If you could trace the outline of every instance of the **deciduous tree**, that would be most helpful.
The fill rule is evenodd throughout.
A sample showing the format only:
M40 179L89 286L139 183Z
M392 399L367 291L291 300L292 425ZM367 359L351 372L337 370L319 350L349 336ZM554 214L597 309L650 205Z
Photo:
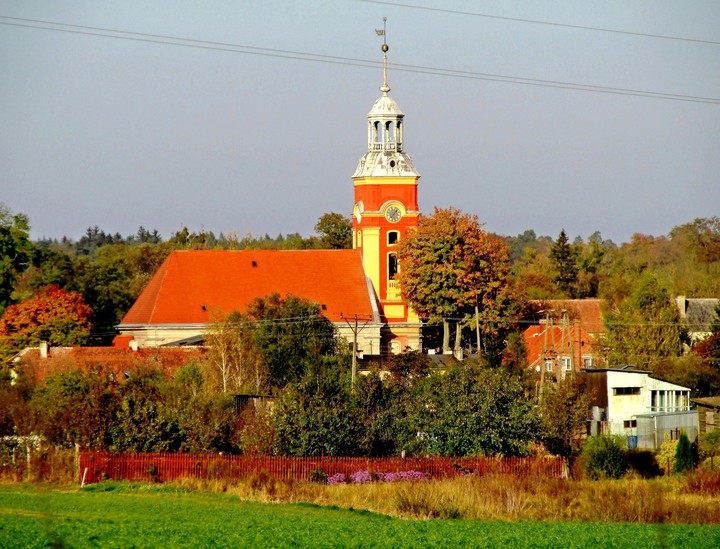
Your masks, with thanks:
M685 333L681 325L677 308L671 301L667 292L651 273L643 273L630 296L605 314L605 323L607 334L604 342L607 347L608 361L609 365L629 364L641 368L653 368L665 359L680 356Z
M245 313L248 321L252 323L252 333L255 344L269 372L272 385L282 387L291 382L298 382L313 362L318 362L322 356L336 354L339 345L334 325L322 313L319 305L306 299L291 295L281 297L278 293L262 298L258 298L249 304Z
M315 226L315 231L321 235L319 242L320 247L326 249L344 249L352 247L352 223L348 217L338 213L331 212L322 215Z
M47 341L50 345L65 346L81 344L89 334L92 326L89 320L91 309L85 304L81 295L75 292L68 292L51 285L36 292L34 297L18 304L9 306L0 318L0 335L6 339L9 348L17 350L30 345L36 345L41 341Z
M444 351L449 351L449 334L448 319L460 320L470 314L476 305L483 320L496 319L502 316L510 294L509 275L510 270L507 247L501 239L483 230L476 217L465 214L454 208L442 209L436 208L432 216L420 216L418 229L411 232L399 243L397 250L400 266L397 278L410 305L421 315L433 322L443 321L445 326ZM456 334L456 347L459 346L459 328Z

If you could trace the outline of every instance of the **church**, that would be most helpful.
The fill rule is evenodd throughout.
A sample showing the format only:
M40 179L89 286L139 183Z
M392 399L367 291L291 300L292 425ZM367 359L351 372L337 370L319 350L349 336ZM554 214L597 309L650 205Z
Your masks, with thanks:
M206 327L216 312L244 311L254 299L276 293L284 296L291 294L319 304L323 315L333 322L341 335L351 343L357 331L358 351L370 355L398 353L406 349L421 350L421 321L403 299L395 275L400 268L393 248L418 224L418 173L403 146L404 116L397 103L389 96L390 88L387 79L387 46L384 42L381 94L367 115L367 150L360 160L352 178L354 186L354 205L352 213L353 250L245 250L241 251L191 250L171 252L118 326L121 335L116 338L116 345L128 344L135 348L180 345L199 342Z

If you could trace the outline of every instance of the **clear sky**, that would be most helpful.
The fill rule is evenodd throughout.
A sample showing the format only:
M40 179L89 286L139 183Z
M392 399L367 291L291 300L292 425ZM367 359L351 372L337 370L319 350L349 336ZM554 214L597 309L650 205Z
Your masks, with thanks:
M620 244L637 232L660 236L679 224L720 213L720 2L712 0L522 1L399 0L391 3L354 0L312 1L0 0L0 202L30 217L33 237L80 237L90 225L127 236L143 226L168 236L183 227L239 234L312 233L317 218L329 211L351 214L353 203L352 174L367 146L366 117L382 82L379 28L386 16L391 94L405 113L405 147L420 174L420 205L424 212L451 205L478 216L490 231L512 236L529 229L555 238L563 227L571 238L598 232Z

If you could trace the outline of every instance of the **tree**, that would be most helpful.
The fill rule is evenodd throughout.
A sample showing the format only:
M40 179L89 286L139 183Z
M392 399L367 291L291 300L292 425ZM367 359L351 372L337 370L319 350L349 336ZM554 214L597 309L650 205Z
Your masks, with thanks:
M540 407L543 430L542 439L549 452L574 460L579 454L582 447L581 441L586 431L590 400L590 396L585 377L578 375L573 377L568 377L556 383L548 383L544 388L543 397Z
M685 332L681 325L677 308L671 301L667 292L651 273L643 273L630 296L621 302L619 306L614 306L605 316L606 335L605 344L608 348L608 361L610 365L627 364L652 369L665 359L676 357L681 354Z
M554 280L559 290L569 296L574 298L575 288L577 282L578 274L577 255L569 241L564 229L562 229L550 252L550 257L556 270L556 274Z
M257 393L267 380L268 373L260 352L255 343L252 332L252 326L245 316L236 311L226 315L219 311L213 311L213 320L206 330L204 336L205 344L209 347L208 360L215 378L219 379L219 384L224 394L230 390L235 391L245 391L252 390Z
M77 444L94 449L104 449L109 433L114 410L114 394L111 390L111 380L98 371L86 374L79 370L72 370L51 375L43 386L32 395L30 406L35 432L43 435L49 442L66 447L72 447Z
M80 293L64 291L52 285L36 292L33 298L24 301L19 304L8 306L0 319L0 336L7 338L9 349L18 350L31 345L36 345L41 341L45 341L51 345L68 346L81 344L89 334L92 326L89 320L92 311L84 302Z
M603 435L589 438L583 448L583 453L585 457L585 472L590 479L594 480L606 478L609 479L619 479L626 473L629 467L629 463L624 442L623 437L616 435Z
M692 447L687 435L683 429L680 434L676 448L675 461L673 472L676 473L685 473L690 471L694 468Z
M410 306L431 322L443 322L444 328L443 348L446 353L449 349L449 329L448 320L453 319L459 324L456 333L456 349L460 342L460 319L469 317L477 305L479 315L485 320L497 319L502 316L510 293L508 248L501 239L482 230L476 216L471 216L453 208L445 209L435 208L434 215L427 217L421 215L417 229L408 233L396 248L400 267L397 278Z
M368 452L357 444L363 435L363 423L357 408L353 406L349 380L347 380L347 369L344 374L339 372L337 368L325 368L311 375L307 375L297 384L289 384L282 390L273 410L271 420L275 433L274 452L282 455L299 456L345 456L362 455Z
M321 216L315 226L315 231L321 235L319 246L324 249L346 249L352 247L352 224L349 218L338 213L331 212Z
M11 302L17 276L30 266L33 250L33 246L29 239L29 220L25 214L13 214L4 204L0 203L0 314Z
M249 304L245 313L248 321L252 323L252 338L269 372L271 385L282 387L291 382L298 382L313 363L317 363L323 356L336 354L338 347L338 341L334 325L322 313L319 305L306 299L291 295L281 297L278 293L265 297L256 299Z
M405 431L420 434L406 441L412 454L425 454L445 456L473 456L484 455L521 456L530 453L530 445L539 438L539 421L531 401L517 379L500 370L481 369L476 365L466 362L448 369L444 374L434 374L419 382L416 390L407 405L411 407L406 420L411 424Z

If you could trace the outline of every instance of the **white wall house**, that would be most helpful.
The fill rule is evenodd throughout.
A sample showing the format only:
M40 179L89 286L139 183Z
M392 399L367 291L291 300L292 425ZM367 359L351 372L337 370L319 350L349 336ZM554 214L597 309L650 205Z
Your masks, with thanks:
M683 429L692 442L698 435L697 414L691 407L689 388L651 377L651 372L632 369L631 367L615 368L586 370L593 393L593 410L590 428L590 435L608 434L628 436L628 446L646 449L655 449L662 443L666 435L675 439Z

